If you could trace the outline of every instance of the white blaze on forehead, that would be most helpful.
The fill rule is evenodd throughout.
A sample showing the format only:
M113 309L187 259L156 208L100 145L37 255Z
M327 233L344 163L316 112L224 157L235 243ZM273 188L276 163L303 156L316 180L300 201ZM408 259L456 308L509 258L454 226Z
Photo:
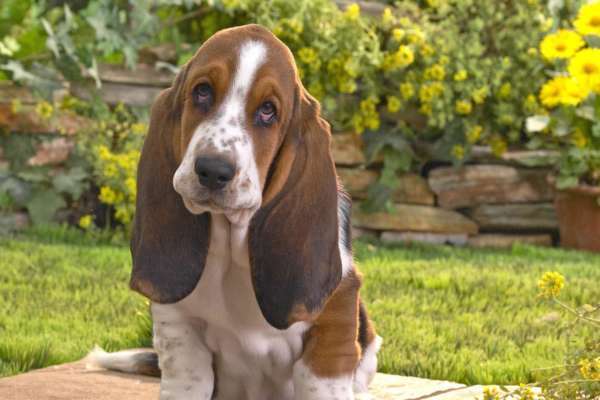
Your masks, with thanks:
M223 107L225 113L225 117L243 117L248 93L258 70L264 63L266 59L266 48L263 43L256 41L251 41L243 44L240 49L237 69L227 97L224 102Z

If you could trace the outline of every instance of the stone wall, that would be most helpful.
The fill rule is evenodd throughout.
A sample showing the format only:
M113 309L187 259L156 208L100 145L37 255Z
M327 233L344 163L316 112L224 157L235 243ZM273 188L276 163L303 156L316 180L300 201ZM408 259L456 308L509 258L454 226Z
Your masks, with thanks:
M393 193L394 213L362 213L359 203L366 198L368 186L378 179L379 167L367 166L359 137L352 133L334 133L332 149L339 175L346 189L355 201L353 220L356 236L366 235L379 237L384 241L421 241L481 247L493 246L504 247L520 242L542 245L550 245L556 242L558 228L553 206L553 190L546 180L548 169L527 167L527 161L541 155L534 152L522 152L508 153L500 160L489 157L484 149L475 153L481 153L476 164L456 168L448 166L427 169L426 176L412 173L399 176L397 189ZM88 121L69 114L61 115L50 121L40 120L33 111L34 100L27 90L3 84L0 88L0 128L10 131L37 134L61 131L63 136L41 143L30 161L32 165L53 165L58 166L67 159L73 146L72 134ZM141 66L134 72L104 65L99 71L104 84L99 94L106 101L113 104L120 102L131 105L147 107L161 90L169 85L173 77L171 73L154 71L151 67ZM18 98L25 108L30 108L32 112L21 112L17 115L11 111L11 101ZM80 97L89 98L91 86L79 85L72 88ZM0 148L0 163L5 162ZM23 225L22 214L17 221Z

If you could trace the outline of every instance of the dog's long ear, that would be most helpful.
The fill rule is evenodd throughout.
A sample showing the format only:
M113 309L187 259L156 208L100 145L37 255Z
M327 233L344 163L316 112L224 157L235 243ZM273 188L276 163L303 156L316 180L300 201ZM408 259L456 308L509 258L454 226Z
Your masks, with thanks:
M341 278L341 262L338 244L338 197L336 173L330 150L330 127L320 116L320 105L298 84L295 109L284 140L274 161L265 187L263 205L252 219L249 230L249 249L253 283L257 300L264 317L273 326L279 329L285 329L295 321L312 319L322 307L325 300L337 286Z
M177 165L175 149L180 146L181 134L181 118L183 103L182 88L188 68L186 66L176 79L172 87L162 92L154 102L148 134L145 140L138 167L136 212L131 247L133 266L130 287L158 303L172 303L184 298L193 290L200 278L205 264L209 242L210 217L207 213L197 216L187 211L179 194L175 192L172 181Z

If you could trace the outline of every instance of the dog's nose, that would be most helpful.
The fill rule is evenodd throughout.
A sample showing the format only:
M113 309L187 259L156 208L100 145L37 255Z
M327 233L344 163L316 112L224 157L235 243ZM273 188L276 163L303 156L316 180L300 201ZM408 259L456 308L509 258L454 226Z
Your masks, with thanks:
M212 190L221 189L225 187L233 178L235 174L235 169L233 165L222 158L212 157L198 157L195 162L195 171L198 176L200 184Z

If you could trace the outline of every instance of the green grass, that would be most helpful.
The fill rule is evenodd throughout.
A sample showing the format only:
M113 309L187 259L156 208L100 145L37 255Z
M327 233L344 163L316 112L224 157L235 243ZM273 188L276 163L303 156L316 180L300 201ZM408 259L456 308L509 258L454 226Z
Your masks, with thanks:
M560 298L573 305L598 302L600 295L600 256L532 247L516 247L510 251L487 251L427 246L390 247L357 242L356 255L365 277L362 293L380 335L384 337L384 346L380 358L380 371L385 372L457 381L469 384L508 384L534 380L532 369L559 364L564 355L566 344L557 327L568 319L564 315L559 322L543 322L557 309L536 299L536 282L544 271L557 270L567 277L567 285ZM68 229L39 229L17 237L0 237L0 376L81 358L96 343L110 350L150 345L150 326L144 300L127 289L130 258L128 248L105 240L99 242ZM579 341L595 333L589 330L580 332Z

